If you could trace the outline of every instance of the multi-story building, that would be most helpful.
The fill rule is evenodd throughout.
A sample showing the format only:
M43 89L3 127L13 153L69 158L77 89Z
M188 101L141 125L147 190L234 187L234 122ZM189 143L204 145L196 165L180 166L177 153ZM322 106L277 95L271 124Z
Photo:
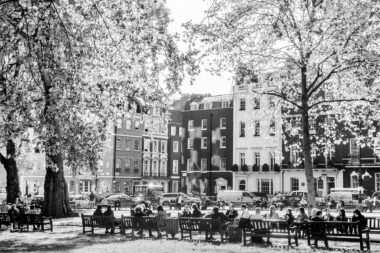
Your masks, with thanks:
M167 110L159 105L154 105L151 109L144 117L143 147L142 154L143 167L142 176L142 183L145 184L162 185L165 193L169 190L170 179L168 176L168 130L169 114Z
M217 191L222 190L232 189L232 166L233 118L232 99L231 95L219 95L221 96L203 97L193 97L187 104L183 116L183 125L185 129L185 137L183 144L184 168L182 168L182 189L186 192L207 195L214 195Z
M268 91L272 87L265 87L266 83L259 83L256 79L249 82L236 81L233 87L233 101L234 105L233 112L233 143L234 185L234 190L246 190L271 194L281 190L281 168L280 168L282 156L281 122L281 110L275 97L261 95L260 91L264 90Z
M168 174L170 178L169 192L179 192L181 188L181 168L183 164L183 157L182 153L183 149L183 145L182 143L184 136L184 129L182 126L182 112L179 110L169 110L170 114L169 129L168 156L169 164L169 169Z

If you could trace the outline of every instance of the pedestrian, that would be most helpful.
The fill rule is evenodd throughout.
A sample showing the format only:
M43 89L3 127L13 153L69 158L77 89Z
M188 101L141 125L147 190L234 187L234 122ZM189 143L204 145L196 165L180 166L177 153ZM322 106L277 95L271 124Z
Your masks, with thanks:
M211 219L216 219L220 220L223 229L224 231L229 224L228 219L229 218L222 213L223 212L219 212L219 207L215 206L211 214ZM212 231L211 233L210 231L210 235L209 239L211 240L214 240Z
M241 207L242 212L240 216L238 227L241 229L243 229L250 226L250 217L249 213L245 204L244 203Z
M161 205L157 207L157 214L156 216L157 220L158 238L162 238L162 229L166 228L166 221L167 215L162 206Z

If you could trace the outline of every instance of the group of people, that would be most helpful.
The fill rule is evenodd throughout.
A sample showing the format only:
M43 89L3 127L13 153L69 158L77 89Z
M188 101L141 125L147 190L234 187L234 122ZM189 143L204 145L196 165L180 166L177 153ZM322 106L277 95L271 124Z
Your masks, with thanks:
M0 212L3 213L8 213L9 216L12 223L16 222L19 229L21 229L27 222L27 214L40 214L42 211L40 207L39 206L27 204L22 202L17 199L15 204L8 204L5 199L4 201L3 199L1 206L0 204ZM34 225L33 229L36 230L39 228L35 226ZM11 224L6 224L9 225Z

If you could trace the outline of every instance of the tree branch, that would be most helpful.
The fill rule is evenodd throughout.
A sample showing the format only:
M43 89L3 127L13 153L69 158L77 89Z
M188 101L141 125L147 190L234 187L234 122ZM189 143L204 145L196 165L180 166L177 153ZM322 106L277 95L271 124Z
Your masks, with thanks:
M373 100L370 100L362 98L363 99L343 99L329 100L319 101L315 103L308 107L308 109L310 109L316 106L321 104L334 103L348 102L363 101L370 103L374 103L377 101Z
M292 101L286 97L287 96L281 94L277 92L272 91L270 92L264 92L260 94L262 94L274 96L281 98L282 100L293 105L299 109L300 109L301 111L302 107L293 101ZM258 94L259 92L253 90L251 91Z

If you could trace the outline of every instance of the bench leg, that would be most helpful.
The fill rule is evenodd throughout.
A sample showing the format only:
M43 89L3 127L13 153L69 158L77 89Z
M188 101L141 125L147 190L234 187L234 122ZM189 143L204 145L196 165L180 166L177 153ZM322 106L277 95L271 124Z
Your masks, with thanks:
M315 240L314 244L317 249L318 247L318 240Z
M363 251L364 249L363 245L363 241L361 239L360 242L360 250Z
M183 240L183 231L181 229L181 240Z
M326 249L327 248L329 247L328 244L328 240L326 238L324 241Z
M192 231L190 229L189 234L190 240L192 240Z

